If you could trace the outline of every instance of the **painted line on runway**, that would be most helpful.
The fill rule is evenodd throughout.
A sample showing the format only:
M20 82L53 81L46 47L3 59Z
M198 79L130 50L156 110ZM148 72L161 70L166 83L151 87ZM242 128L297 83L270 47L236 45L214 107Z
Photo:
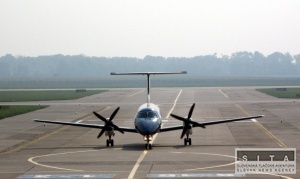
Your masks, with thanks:
M181 95L182 91L182 89L181 89L174 102L173 106L166 117L166 119L169 118L169 117L171 113L174 109L176 105L180 95Z
M136 172L140 165L142 161L146 155L148 151L146 150L145 149L138 159L131 172L129 176L128 175L128 179L133 179Z
M28 159L28 162L35 164L35 165L44 167L49 168L61 170L70 171L80 172L84 172L84 170L77 170L65 168L63 168L47 165L42 164L34 161L34 159L45 157L55 156L60 155L71 154L85 152L92 151L96 151L94 150L86 150L88 151L84 151L68 152L63 153L51 154L38 156L32 157Z
M95 115L92 113L89 114L82 117L80 117L82 118L74 123L81 123L82 121L86 121L86 119L91 117ZM108 106L98 111L95 111L99 113L100 113L107 110L111 108L111 106ZM94 121L98 121L100 120L96 120ZM92 120L87 120L90 121Z
M54 169L67 171L80 172L88 172L83 170L78 170L74 169L66 168L57 167L49 165L42 164L33 160L41 158L56 156L61 155L75 154L80 153L93 152L97 152L101 150L108 150L106 149L101 149L99 150L88 150L80 151L68 152L52 154L43 155L32 157L28 159L28 162L35 164L35 165L47 168L50 168ZM119 150L122 148L115 148L112 150ZM99 171L102 172L112 172L110 171ZM93 171L88 171L91 172ZM99 172L98 170L97 172Z
M128 177L128 179L133 179L141 163L146 155L148 151L146 150L144 150L142 154L141 154L133 168L130 173ZM174 102L173 106L166 117L166 119L168 118L175 107L179 98L180 94L181 96L182 90L183 89L181 89ZM155 134L151 144L153 143L155 139L158 134L159 133Z
M140 91L139 91L133 94L128 96L128 98L143 92L144 91L146 90L142 90Z
M220 89L218 90L224 97L228 98L228 95Z
M195 173L191 174L149 174L148 173L147 178L208 178L229 177L245 177L245 174L226 173L220 174L222 173L204 173L196 174L198 173Z
M114 174L42 174L44 175L40 174L35 175L27 174L23 174L25 175L21 175L18 177L16 178L23 179L28 179L37 178L37 179L44 178L49 179L66 178L73 178L71 179L80 178L112 178L116 175Z
M255 124L259 126L264 132L265 130L266 135L267 134L276 141L278 145L284 148L288 147L287 146L275 136L268 130L260 123L259 122L255 122Z
M223 154L208 153L204 153L190 152L172 152L170 153L179 154L189 154L204 155L206 155L215 156L213 157L218 156L224 157L231 158L235 159L237 157ZM211 166L199 168L186 169L185 171L189 171L202 170L216 168L227 166L233 165L238 162L240 161L236 161L234 162L228 163L220 165Z
M71 126L62 126L61 128L57 129L56 130L49 133L43 135L37 138L26 142L26 141L22 144L21 145L11 149L7 151L1 152L0 155L6 154L9 153L16 152L26 147L36 143L37 142L47 138L66 129L67 128ZM85 118L86 118L94 114L92 113L87 115L86 115L79 118L80 120L79 119L76 123L79 121L83 121L80 119ZM99 112L102 112L110 108L110 105L109 107L105 107L105 108L100 110Z
M288 147L280 140L268 130L260 123L256 120L257 121L252 121L263 131L279 145L279 146L285 148L283 147ZM239 108L242 112L248 116L249 116L251 115L240 106L241 105L235 104L236 107Z
M170 153L181 154L192 154L203 155L220 156L231 158L237 159L236 158L235 156L234 156L222 154L209 153L205 153L189 152L172 152ZM234 162L226 164L213 166L199 168L191 169L187 169L184 171L195 171L199 170L203 171L207 169L217 168L231 165L235 165L233 164L240 162L238 161L234 161ZM277 174L269 173L257 172L257 174L269 175L273 176L277 176L283 178L290 179L294 179L287 176ZM188 176L188 178L192 178L192 176ZM205 177L210 177L208 176L202 176ZM177 178L175 177L170 177L173 178ZM224 176L222 177L227 177L225 176Z
M31 141L26 142L23 144L10 150L0 153L0 155L9 153L16 152L22 149L23 148L24 148L33 144L48 137L61 131L69 127L70 126L64 126L50 133L44 135L38 138Z

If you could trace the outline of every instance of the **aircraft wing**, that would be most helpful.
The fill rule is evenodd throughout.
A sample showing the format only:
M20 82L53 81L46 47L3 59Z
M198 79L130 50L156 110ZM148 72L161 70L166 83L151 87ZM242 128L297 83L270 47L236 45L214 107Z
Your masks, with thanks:
M261 115L257 116L254 116L238 118L230 119L226 119L213 121L203 122L193 122L197 124L196 125L194 124L193 123L193 127L204 127L204 128L209 125L211 125L225 123L239 121L252 119L261 118L265 115ZM166 127L161 129L160 132L165 132L170 131L183 129L185 127L182 125L180 126L174 126Z
M165 127L160 129L160 132L165 132L170 131L183 129L184 126L182 125L180 126L175 126Z
M67 125L74 126L82 127L93 128L100 129L104 128L104 125L91 124L81 123L67 122L57 121L41 120L33 120L36 122L50 123L55 124ZM135 130L137 129L132 128L120 127L118 128L122 130L122 131L126 132L139 133Z
M210 125L218 124L222 123L226 123L230 122L239 121L253 119L260 118L264 117L264 115L261 115L257 116L243 117L241 118L227 119L213 121L205 122L198 123L205 126Z

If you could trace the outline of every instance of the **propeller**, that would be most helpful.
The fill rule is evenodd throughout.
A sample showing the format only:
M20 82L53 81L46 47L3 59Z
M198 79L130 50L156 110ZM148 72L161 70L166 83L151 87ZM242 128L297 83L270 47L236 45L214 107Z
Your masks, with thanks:
M199 123L192 121L191 118L195 105L195 102L191 107L188 114L187 118L182 117L172 114L170 114L172 117L176 119L184 122L183 130L181 135L181 139L182 139L187 130L192 128L193 127L199 127L206 128L205 126Z
M98 135L97 138L100 138L103 134L106 131L110 131L114 129L124 134L124 131L114 124L113 123L112 121L116 115L120 108L119 106L111 115L108 119L105 118L96 112L95 111L93 112L95 115L96 116L106 124L104 126Z

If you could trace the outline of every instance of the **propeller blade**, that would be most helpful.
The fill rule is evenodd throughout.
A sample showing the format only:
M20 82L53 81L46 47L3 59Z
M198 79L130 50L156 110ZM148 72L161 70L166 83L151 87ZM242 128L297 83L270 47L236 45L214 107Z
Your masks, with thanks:
M181 135L181 139L183 138L186 133L186 132L188 129L192 129L192 127L197 127L195 126L199 127L206 128L205 125L195 122L191 120L191 116L192 116L195 105L195 104L194 102L190 109L188 115L188 117L186 118L181 117L173 114L169 114L174 118L184 122L183 129Z
M172 117L181 121L186 122L186 119L182 117L172 114L170 114Z
M194 102L190 109L188 116L188 119L192 119L191 118L195 105L195 104Z
M95 111L93 112L95 116L96 116L104 122L107 123L107 120L102 116L96 112Z
M102 136L106 129L106 126L105 126L98 135L97 138L100 138Z
M192 125L196 127L197 126L204 128L206 128L206 126L197 122L191 121L189 122L192 124L194 124Z
M113 111L115 112L113 112L108 120L96 112L95 111L93 112L98 118L104 122L105 122L105 125L100 132L97 137L98 138L100 138L103 134L106 131L110 131L114 129L124 134L124 131L114 124L113 123L112 121L116 115L120 108L120 107L117 108Z
M120 108L119 106L111 115L109 119L109 121L112 121L119 110Z
M186 132L186 127L184 127L183 131L182 129L181 140L183 138Z
M124 131L119 128L119 127L114 124L111 124L112 127L114 127L114 129L118 131L123 134L124 134Z

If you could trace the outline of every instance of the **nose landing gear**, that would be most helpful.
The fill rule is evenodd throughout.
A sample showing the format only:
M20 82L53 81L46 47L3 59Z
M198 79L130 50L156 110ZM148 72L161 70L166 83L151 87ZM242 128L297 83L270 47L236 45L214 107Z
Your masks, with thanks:
M145 143L145 150L152 150L152 144L151 143L147 143L146 145Z

